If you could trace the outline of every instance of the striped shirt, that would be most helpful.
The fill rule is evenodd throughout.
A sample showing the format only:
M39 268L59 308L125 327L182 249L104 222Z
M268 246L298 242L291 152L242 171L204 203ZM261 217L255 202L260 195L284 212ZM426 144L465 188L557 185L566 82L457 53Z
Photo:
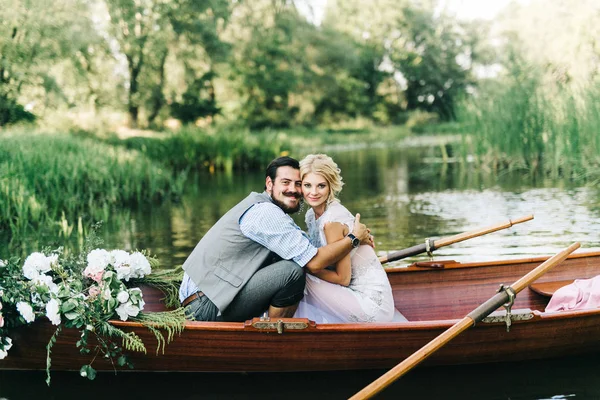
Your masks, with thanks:
M268 202L253 204L240 219L239 223L241 232L250 239L262 245L278 255L283 259L292 260L302 267L306 265L317 253L317 248L311 245L307 235L303 232L288 214L275 204ZM198 288L185 272L179 293L180 302L198 290Z

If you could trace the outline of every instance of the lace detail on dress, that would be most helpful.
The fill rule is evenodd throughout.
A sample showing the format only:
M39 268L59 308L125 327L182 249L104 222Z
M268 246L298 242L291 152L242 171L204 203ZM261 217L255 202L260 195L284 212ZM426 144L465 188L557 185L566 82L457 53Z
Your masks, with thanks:
M352 274L351 281L348 287L332 284L313 277L315 279L307 279L307 294L303 301L311 304L318 309L325 310L328 314L347 322L384 322L392 320L394 313L394 303L391 288L386 274L375 252L371 247L362 245L351 253L351 262ZM343 206L338 202L334 200L320 218L316 221L313 209L308 210L305 219L310 242L317 247L321 247L327 244L323 227L328 222L339 222L347 225L351 231L354 223L354 216ZM302 316L317 320L309 315Z

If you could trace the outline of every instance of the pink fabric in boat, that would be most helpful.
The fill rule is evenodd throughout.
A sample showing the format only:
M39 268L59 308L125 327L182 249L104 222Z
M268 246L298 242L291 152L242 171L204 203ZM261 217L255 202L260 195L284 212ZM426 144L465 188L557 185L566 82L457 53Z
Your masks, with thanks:
M600 275L593 278L587 279L577 279L571 284L565 286L557 290L551 298L545 310L547 312L591 309L600 307Z

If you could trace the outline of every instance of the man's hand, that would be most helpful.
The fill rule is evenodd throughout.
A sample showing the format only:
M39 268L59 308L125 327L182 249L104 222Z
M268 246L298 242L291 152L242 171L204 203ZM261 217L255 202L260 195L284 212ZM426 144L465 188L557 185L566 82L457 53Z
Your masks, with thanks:
M360 222L360 215L358 212L355 217L354 227L353 228L352 232L361 242L361 244L369 244L371 240L370 237L370 229L368 229L365 225Z

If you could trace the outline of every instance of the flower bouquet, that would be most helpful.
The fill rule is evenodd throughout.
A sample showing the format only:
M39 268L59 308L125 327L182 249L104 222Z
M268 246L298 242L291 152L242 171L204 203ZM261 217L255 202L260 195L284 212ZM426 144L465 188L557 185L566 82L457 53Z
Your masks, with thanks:
M29 255L22 264L17 257L0 261L0 360L8 356L13 345L10 335L11 329L31 323L40 318L46 318L57 327L47 346L47 383L50 384L51 349L63 328L73 328L81 331L80 340L75 344L82 354L90 354L91 362L81 367L79 374L93 380L96 372L92 365L94 359L99 355L112 360L115 365L132 367L124 350L146 352L144 344L134 332L125 332L111 324L109 320L114 319L139 321L153 332L159 343L159 349L172 339L174 334L182 332L185 322L183 309L178 308L173 311L144 313L144 301L142 291L137 285L145 283L159 287L167 296L167 303L179 305L176 294L181 276L180 271L161 271L152 274L153 267L159 266L157 260L140 252L112 251L97 248L77 256L68 256L60 249L52 251L36 252ZM163 334L165 330L169 333L166 340ZM90 336L95 336L95 340L89 341Z

